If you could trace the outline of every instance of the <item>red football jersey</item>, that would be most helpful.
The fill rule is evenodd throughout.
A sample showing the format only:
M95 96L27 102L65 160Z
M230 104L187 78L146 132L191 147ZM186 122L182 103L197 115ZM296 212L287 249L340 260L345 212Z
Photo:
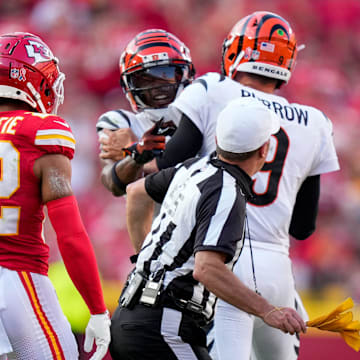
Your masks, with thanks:
M46 275L48 270L48 263L49 249L43 237L43 226L44 216L41 195L40 180L34 175L33 168L35 160L46 154L62 154L72 159L74 154L75 142L70 126L61 118L54 115L35 113L24 111L11 111L9 112L0 112L0 205L1 209L0 218L0 265L13 270L24 271L29 271Z

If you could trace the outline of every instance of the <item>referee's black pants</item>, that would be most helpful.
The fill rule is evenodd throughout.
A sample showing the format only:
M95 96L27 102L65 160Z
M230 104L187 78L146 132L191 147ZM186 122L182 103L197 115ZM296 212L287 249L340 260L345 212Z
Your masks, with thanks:
M190 315L171 308L163 307L152 308L139 304L132 309L123 308L119 306L114 313L111 320L111 341L109 349L111 355L114 360L195 360L211 360L206 347L206 336L203 330L199 327L199 322Z

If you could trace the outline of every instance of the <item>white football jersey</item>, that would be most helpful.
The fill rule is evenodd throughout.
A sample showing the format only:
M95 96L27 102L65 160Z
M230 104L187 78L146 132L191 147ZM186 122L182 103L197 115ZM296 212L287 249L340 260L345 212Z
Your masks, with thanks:
M266 243L269 247L281 245L288 252L289 242L289 229L293 208L295 204L297 193L303 182L307 177L337 170L339 165L333 141L331 121L320 111L313 107L288 102L285 98L255 90L217 73L208 73L195 81L184 90L172 105L189 117L203 134L203 143L199 155L203 156L215 150L215 136L216 120L219 113L231 100L240 97L254 97L280 117L281 127L280 131L271 137L270 149L264 168L254 176L253 192L258 196L249 202L247 208L251 240Z
M154 125L158 121L162 118L166 121L172 121L177 126L179 125L181 113L175 108L165 108L161 109L148 109L138 113L134 113L130 111L119 109L121 110L111 110L101 115L98 120L96 126L99 136L103 129L115 130L123 128L131 128L135 135L140 139L144 133Z

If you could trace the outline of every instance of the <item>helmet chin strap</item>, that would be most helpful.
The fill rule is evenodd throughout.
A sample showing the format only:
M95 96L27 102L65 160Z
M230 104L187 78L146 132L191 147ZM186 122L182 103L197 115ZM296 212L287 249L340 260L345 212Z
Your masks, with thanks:
M47 113L42 101L41 102L41 97L39 93L37 92L32 84L33 83L27 82L26 85L29 89L35 99L35 100L39 107L42 113Z
M164 105L164 106L160 108L156 108L148 105L144 103L138 95L132 95L136 103L137 107L136 112L141 112L147 110L154 110L167 109L168 107L168 105ZM184 88L184 84L185 83L181 82L177 84L161 85L164 86L176 86L176 92L174 97L174 101L177 98L180 93ZM131 105L134 111L134 109L131 102Z
M132 93L132 96L136 105L135 107L131 101L130 103L132 108L134 112L138 113L138 112L143 110L146 106L141 100L138 95L133 95Z
M54 83L52 88L54 92L55 96L55 100L53 110L53 114L57 114L57 112L59 105L63 104L64 98L64 88L63 83L65 79L65 74L61 72L59 72L59 76L58 77Z

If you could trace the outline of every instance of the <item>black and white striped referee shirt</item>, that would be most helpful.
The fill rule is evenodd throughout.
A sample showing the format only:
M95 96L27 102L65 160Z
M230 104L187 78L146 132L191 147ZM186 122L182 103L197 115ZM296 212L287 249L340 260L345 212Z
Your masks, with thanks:
M216 299L203 285L195 280L192 275L194 267L194 256L197 251L209 250L222 252L227 255L226 265L231 269L239 256L242 248L243 242L246 199L251 193L251 178L239 167L223 162L213 154L207 157L190 159L175 167L169 168L148 176L145 182L146 191L157 202L162 203L159 215L155 218L150 232L145 240L136 264L137 270L143 272L151 279L158 280L162 275L164 291L171 292L177 299L190 300L203 306L206 318L211 319L213 315Z

